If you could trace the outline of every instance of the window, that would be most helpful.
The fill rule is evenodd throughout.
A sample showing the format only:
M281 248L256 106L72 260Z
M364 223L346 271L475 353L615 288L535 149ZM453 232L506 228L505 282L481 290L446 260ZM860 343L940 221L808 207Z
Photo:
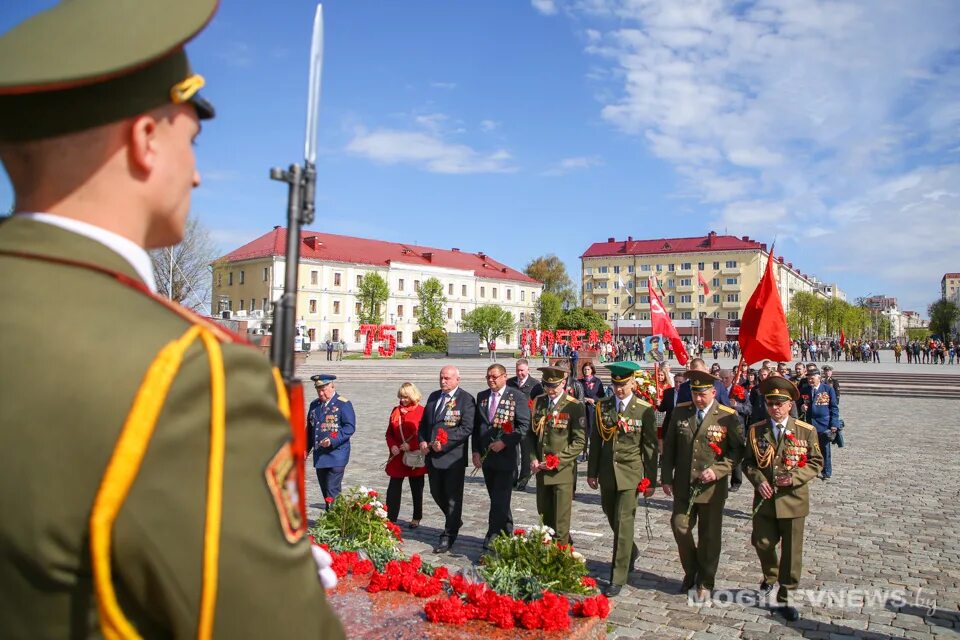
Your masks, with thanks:
M649 299L649 295L642 295L638 297L641 304L647 304L651 301Z
M712 264L712 268L715 269L715 270L720 268L720 264L719 261L714 261Z
M675 265L674 263L670 263L666 266L668 266L667 270L668 272L672 272L675 271Z
M360 333L359 329L358 329L354 331L354 342L359 342L360 340Z
M690 294L680 295L680 301L685 303L689 303L692 302L692 297Z
M700 304L704 304L705 302L705 295L701 294L698 297L698 301Z
M467 285L462 285L461 290L461 295L464 297L468 296L467 295Z
M340 339L340 333L339 329L333 329L332 332L332 339L337 343Z
M404 304L403 306L402 304L397 306L397 317L399 318L403 318L404 316Z
M625 284L626 288L631 289L633 288L634 283L632 280L628 280Z
M647 264L642 264L641 267L641 272L650 272L651 270L651 265Z
M650 316L649 312L640 312L639 317L640 320L649 320Z
M495 287L493 287L492 290L492 297L493 299L497 299L498 297L498 289Z
M485 288L486 287L482 286L480 288L480 297L485 297Z
M512 291L511 289L507 289L506 292L506 298L509 302L512 298Z
M361 312L361 303L357 302L355 306L355 312L359 317L359 315Z
M613 304L618 305L619 305L620 298L616 296L614 297L613 298Z
M520 293L520 299L521 301L525 301L525 290L521 290Z
M618 280L614 282L614 289L620 289L620 281L618 278Z
M240 270L239 275L239 284L244 284L245 280L245 272L244 270Z
M267 308L268 303L267 298L262 298L262 307L261 307L264 311L265 313L268 309L268 306Z
M719 287L720 285L720 278L713 278L712 281L712 286L715 287Z
M681 319L688 320L692 319L692 313L688 311L681 313Z
M670 319L675 319L675 312L671 311L670 310L669 315L668 313Z
M634 299L632 296L628 296L627 299L627 304L631 305L634 304Z
M255 310L256 308L255 302L255 298L251 298L250 307L251 310Z
M655 267L656 272L658 273L662 272L663 269L663 265L659 264L656 264Z
M418 318L419 316L419 307L417 306L413 306L412 309L412 314L414 318Z
M608 267L604 266L602 266L598 268L598 272L602 274L608 273Z
M448 295L452 296L454 293L454 285L453 283L449 283L448 286Z
M312 285L316 285L318 284L318 280L319 272L313 269L310 273L310 284Z
M692 279L690 278L683 278L679 280L680 286L691 286L692 284Z
M403 278L399 278L401 279L398 279L398 291L404 291L405 284L405 280Z
M731 293L733 294L727 294L726 302L739 302L739 294L735 293Z
M720 318L720 312L714 312L712 315L713 318L718 319Z
M681 265L681 269L684 270L690 270L692 267L691 263L687 262L688 263L682 263Z
M725 266L727 268L736 268L737 266L737 262L735 261L726 261Z
M401 331L397 331L396 336L396 340L398 343L402 343L403 339L403 332Z
M737 320L740 314L736 311L732 311L728 312L727 317L730 320Z
M585 274L587 275L591 275L593 270L592 267L586 267L585 270Z
M669 295L668 294L667 299L668 304L674 304L675 302L675 296L673 295Z
M460 316L461 320L465 318L466 312L467 311L463 308L461 308L460 311Z
M607 289L608 287L608 282L606 281L599 281L601 282L597 282L597 289Z
M697 265L698 270L702 271L705 267L705 263L703 262L698 262L698 267Z
M729 277L725 279L725 284L731 285L735 285L738 284L738 278L734 277Z
M619 274L620 272L620 267L619 265L615 265L613 268L613 273L615 274Z
M588 282L587 284L586 282L585 288L587 291L591 291L593 287L593 286L592 282Z
M334 286L341 286L341 280L342 274L338 272L334 274ZM361 285L362 280L362 276L357 276L357 288Z
M240 300L239 298L239 310L245 310L245 300L241 298Z
M233 273L232 271L228 273L228 286L232 286L233 284Z
M309 313L314 314L316 314L317 310L317 302L315 299L311 299L310 301L309 299Z
M335 314L339 314L340 312L340 301L334 301L333 304L333 313Z
M414 283L414 290L417 292L419 292L420 288L420 282L419 280L415 280Z
M216 287L221 287L222 285L222 273L217 272L216 277Z
M647 278L642 278L637 281L637 287L640 288L644 288L648 287L648 283L649 279Z
M627 268L627 272L630 273L634 273L635 271L635 266L633 265L629 265Z
M712 302L715 303L720 303L720 296L719 294L715 294L713 295L712 296Z
M667 281L667 287L670 288L674 288L675 286L675 280L672 278L668 278Z
M264 266L263 271L262 279L264 282L268 281L269 277L269 268L265 267Z
M447 317L448 319L452 319L453 315L453 310L452 308L448 308L447 311Z

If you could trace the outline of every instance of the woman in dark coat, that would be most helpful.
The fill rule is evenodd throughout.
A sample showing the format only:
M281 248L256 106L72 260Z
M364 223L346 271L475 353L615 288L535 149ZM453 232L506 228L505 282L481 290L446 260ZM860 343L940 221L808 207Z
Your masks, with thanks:
M584 397L586 420L586 440L584 452L580 457L580 461L584 461L589 447L589 440L593 432L596 418L595 407L596 402L605 396L605 388L600 378L596 376L596 372L594 366L589 362L585 362L581 368L582 377L580 379L584 392Z
M408 526L412 529L418 527L422 516L425 465L414 467L408 466L404 461L404 454L408 452L419 453L418 429L424 409L419 403L421 395L416 386L411 383L403 383L398 392L399 403L391 412L386 433L386 440L390 457L386 466L386 474L390 477L386 502L388 519L395 523L399 514L403 482L404 478L408 478L413 500L413 514Z

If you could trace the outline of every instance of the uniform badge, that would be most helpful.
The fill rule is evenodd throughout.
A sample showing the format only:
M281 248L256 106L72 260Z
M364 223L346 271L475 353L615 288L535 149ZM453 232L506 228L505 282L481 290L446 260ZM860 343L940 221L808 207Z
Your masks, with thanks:
M299 504L299 495L296 468L290 443L285 442L268 464L265 471L266 482L275 503L278 513L280 525L285 538L292 544L298 542L304 535L306 531L306 524L301 515Z

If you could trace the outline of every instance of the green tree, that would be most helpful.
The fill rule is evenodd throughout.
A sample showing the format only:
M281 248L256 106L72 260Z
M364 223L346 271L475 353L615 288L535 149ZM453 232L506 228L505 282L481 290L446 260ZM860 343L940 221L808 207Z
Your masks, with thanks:
M599 313L592 309L578 308L566 310L562 312L556 326L557 329L578 330L584 330L588 331L595 330L602 333L610 328Z
M539 320L539 328L542 329L552 330L556 329L562 312L562 303L560 298L556 294L544 291L537 302L537 313Z
M927 341L931 334L930 330L928 328L916 327L906 329L906 335L908 340L913 341Z
M447 301L443 293L443 284L435 277L430 277L421 284L417 293L419 301L419 310L418 323L421 330L442 329L444 325L443 308Z
M955 303L948 300L942 299L933 303L928 306L929 326L931 333L939 336L941 340L946 340L955 333L954 327L960 319L960 307Z
M361 304L359 318L361 324L382 324L384 307L389 295L389 289L386 280L376 272L363 276L359 289L358 298Z
M525 267L524 272L528 276L537 280L544 284L543 292L555 294L561 303L577 304L577 295L565 265L556 255L549 254L534 259Z
M495 305L481 306L466 314L462 321L463 328L469 332L477 333L483 342L487 344L506 334L514 329L514 321L513 314Z
M788 325L793 333L800 337L811 337L816 334L822 323L823 307L823 300L812 293L806 292L797 292L792 298L790 304L790 311L796 313L788 314ZM790 325L791 314L794 320L794 325Z

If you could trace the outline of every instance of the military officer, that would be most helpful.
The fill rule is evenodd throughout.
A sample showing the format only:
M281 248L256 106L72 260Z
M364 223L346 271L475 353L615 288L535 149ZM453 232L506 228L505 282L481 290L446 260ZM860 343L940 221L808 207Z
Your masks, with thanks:
M537 490L537 509L545 525L554 529L558 543L569 544L569 539L573 492L576 470L576 460L583 450L585 443L585 426L584 405L573 396L566 393L566 370L552 367L541 367L542 383L545 392L535 399L531 420L531 428L527 435L531 458L529 462L531 473L536 476Z
M723 509L728 495L727 478L743 456L744 443L741 426L735 410L718 402L714 376L704 371L692 370L686 373L690 384L692 401L678 404L672 414L663 449L662 468L663 493L674 496L671 524L684 573L680 593L686 593L696 585L698 599L705 600L713 588L720 557ZM693 528L697 525L698 541L694 543Z
M311 377L319 398L312 401L307 412L307 451L313 450L313 463L321 490L325 500L325 508L329 508L330 501L326 498L336 499L341 493L345 468L349 461L351 449L350 439L356 428L356 415L351 402L345 397L337 393L335 384L336 376L331 374L319 374Z
M816 428L820 448L823 458L822 480L829 480L832 474L832 467L831 444L835 441L839 426L839 412L837 399L834 389L830 384L822 382L820 370L817 365L812 364L807 367L807 376L805 382L798 386L802 405L801 416Z
M0 35L0 157L15 194L13 215L0 221L0 299L4 300L4 376L0 391L0 445L6 454L0 469L0 586L0 635L9 638L160 637L343 638L343 631L326 600L300 515L288 399L280 393L267 359L244 340L158 296L148 250L177 244L183 238L192 189L200 184L191 143L214 108L197 93L205 81L191 69L184 46L214 16L217 0L168 0L164 2L76 0L56 4Z
M777 594L778 611L789 621L799 620L799 612L790 604L789 593L798 587L802 569L802 552L805 517L809 514L809 481L818 475L823 461L815 428L790 416L790 410L799 397L797 387L783 377L771 377L760 383L760 392L764 397L769 418L751 425L744 461L744 472L755 487L752 543L756 549L764 575L759 590L768 595L777 581L780 585ZM776 545L781 543L781 555L778 563Z
M604 366L610 370L613 387L613 395L600 400L595 406L596 432L590 442L588 461L587 482L592 489L601 489L601 504L614 535L610 583L604 593L610 598L619 595L639 554L639 550L634 541L634 522L637 503L638 486L645 477L650 483L643 496L651 497L655 490L658 448L654 410L653 406L634 394L635 372L640 368L635 362L621 362Z

